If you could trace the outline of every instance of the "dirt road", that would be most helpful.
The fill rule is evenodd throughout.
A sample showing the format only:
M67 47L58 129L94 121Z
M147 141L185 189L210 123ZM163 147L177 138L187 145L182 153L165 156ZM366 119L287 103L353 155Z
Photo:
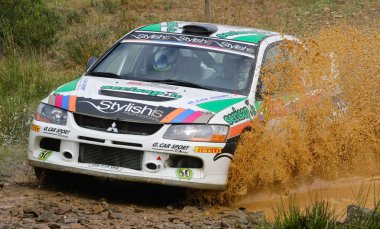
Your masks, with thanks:
M256 213L236 208L197 207L184 204L186 190L177 188L101 180L84 176L61 174L55 175L55 181L50 184L42 186L35 180L32 169L24 162L22 163L10 163L8 167L1 172L0 177L0 228L243 228L250 227L257 222L263 222L263 216L262 212Z

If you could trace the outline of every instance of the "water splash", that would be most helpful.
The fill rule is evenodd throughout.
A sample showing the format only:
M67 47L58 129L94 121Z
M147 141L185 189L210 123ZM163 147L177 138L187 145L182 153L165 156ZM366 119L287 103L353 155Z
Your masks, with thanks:
M265 119L262 123L254 122L252 130L243 134L231 165L227 190L221 193L207 192L197 193L195 199L213 203L230 203L240 196L264 190L276 191L288 189L300 184L311 182L316 178L331 179L360 175L369 176L380 173L379 121L380 83L380 32L346 25L322 30L317 34L307 35L301 39L304 43L297 45L290 43L283 46L285 56L279 55L276 61L263 68L264 99L262 109Z

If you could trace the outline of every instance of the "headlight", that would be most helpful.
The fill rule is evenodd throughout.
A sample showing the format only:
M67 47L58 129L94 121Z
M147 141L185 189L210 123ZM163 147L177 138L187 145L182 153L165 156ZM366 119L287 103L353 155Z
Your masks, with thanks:
M210 142L225 142L226 140L229 128L228 126L218 125L171 125L164 135L163 138L167 139L180 140Z
M41 103L38 108L37 110L37 114L35 115L35 119L39 121L55 124L60 125L66 125L67 119L67 111L61 109L53 106Z

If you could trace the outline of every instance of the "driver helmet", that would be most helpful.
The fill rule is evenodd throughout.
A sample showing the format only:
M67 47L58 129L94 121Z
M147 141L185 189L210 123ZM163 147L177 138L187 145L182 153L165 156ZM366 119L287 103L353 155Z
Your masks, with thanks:
M161 49L155 54L153 61L153 68L157 71L168 71L173 68L177 61L179 52L177 48L170 48L166 47Z

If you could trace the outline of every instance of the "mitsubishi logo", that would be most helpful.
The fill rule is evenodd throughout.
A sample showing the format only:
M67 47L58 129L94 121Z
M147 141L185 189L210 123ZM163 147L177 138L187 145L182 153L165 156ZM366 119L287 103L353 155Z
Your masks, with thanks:
M118 133L118 129L116 128L116 124L114 121L111 126L112 127L110 127L106 130L109 132L113 132Z

